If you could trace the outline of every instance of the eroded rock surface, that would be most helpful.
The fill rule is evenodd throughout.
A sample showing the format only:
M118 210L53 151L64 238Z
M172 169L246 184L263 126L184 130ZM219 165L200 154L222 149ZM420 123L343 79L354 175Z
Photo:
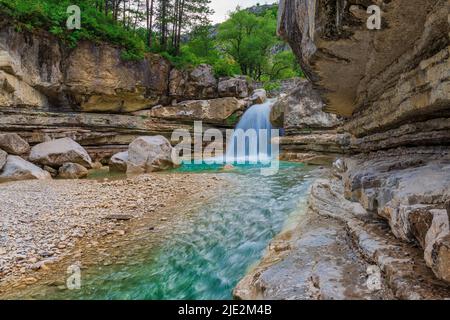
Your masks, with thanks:
M346 161L346 166L348 170L343 176L346 197L351 200L360 202L364 208L377 213L388 221L394 235L398 238L408 242L416 242L423 248L425 262L435 273L438 278L448 281L450 277L450 270L447 266L450 262L445 238L450 235L449 226L449 215L446 208L446 204L450 199L450 150L444 149L423 148L419 150L400 149L388 152L381 152L367 156L355 157Z
M236 297L242 299L390 299L441 299L450 297L450 287L436 277L426 265L421 251L389 235L388 227L384 221L363 208L361 204L344 199L344 188L340 179L330 178L317 180L312 188L307 211L298 226L281 234L270 246L268 252L261 262L239 283L234 292ZM376 273L378 278L378 286L372 286L368 281Z
M150 116L156 118L176 120L188 122L196 121L204 121L208 123L227 124L227 121L232 121L231 117L239 112L241 115L247 106L247 105L244 101L231 97L221 98L209 100L195 100L182 102L172 106L158 107L152 109L149 113ZM231 125L234 123L228 123Z
M214 75L212 67L206 64L202 64L192 70L184 71L173 69L170 74L169 89L169 96L179 101L197 99L212 99L218 97L218 82Z

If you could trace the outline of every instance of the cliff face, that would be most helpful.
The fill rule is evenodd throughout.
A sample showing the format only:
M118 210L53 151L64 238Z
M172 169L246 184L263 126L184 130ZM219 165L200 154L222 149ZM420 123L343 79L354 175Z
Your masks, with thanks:
M311 191L307 213L303 223L277 240L259 266L238 285L235 293L238 298L302 298L311 299L370 298L433 299L450 297L450 193L450 85L448 1L432 0L363 1L359 0L281 0L279 10L279 34L290 43L312 86L312 90L289 94L285 105L279 103L272 112L274 122L282 122L287 135L280 140L285 154L294 151L300 160L304 154L327 155L338 159L326 179L316 182ZM322 105L323 111L341 115L343 121L333 130L314 127L305 132L306 125L292 126L292 120ZM382 30L368 30L366 8L372 4L378 4L382 11ZM364 271L369 266L379 268L382 286L374 291L364 283L371 274ZM362 267L360 279L349 279L345 275Z
M181 71L176 69L165 59L158 55L149 54L141 61L122 61L120 49L106 44L97 44L87 41L81 42L74 48L68 47L47 32L18 32L7 20L0 23L0 132L15 132L32 144L63 137L71 137L85 147L95 159L104 159L123 149L138 136L161 134L169 137L175 128L191 129L193 121L202 119L206 130L210 126L232 127L249 102L233 98L244 99L251 94L252 88L245 78L216 78L211 67L202 65L192 70ZM161 105L172 107L151 112L151 108ZM202 108L207 108L207 118L200 112ZM198 102L182 103L186 100L193 100Z

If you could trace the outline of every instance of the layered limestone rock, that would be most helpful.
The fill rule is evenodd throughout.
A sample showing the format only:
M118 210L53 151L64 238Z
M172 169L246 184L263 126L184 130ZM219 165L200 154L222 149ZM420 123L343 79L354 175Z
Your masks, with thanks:
M46 110L51 109L84 111L89 112L128 112L147 108L166 101L168 96L167 87L171 67L168 61L159 56L148 54L144 60L126 62L121 59L121 50L106 44L97 44L87 41L82 41L73 49L64 46L54 37L44 32L36 33L16 32L13 26L9 25L7 21L3 21L0 27L0 82L3 83L0 99L0 107L14 107L27 106Z
M442 299L450 297L449 276L450 269L449 242L449 168L450 80L448 22L449 2L442 0L357 1L281 0L279 8L279 34L289 42L315 91L325 103L319 110L345 116L344 121L336 127L336 132L345 136L341 151L347 158L336 162L336 170L329 178L317 181L312 187L307 214L296 228L280 236L269 249L268 254L254 270L242 280L234 292L238 298L317 299L385 298L414 299ZM286 125L287 142L305 149L340 149L323 144L332 140L329 130L321 130L311 137L304 137L303 127L290 124L283 109L278 107L273 110L272 121ZM365 9L372 4L378 5L382 12L381 30L370 30L365 26L369 15ZM377 288L371 286L375 269L381 285ZM301 114L301 109L292 112L294 119Z
M286 160L303 162L313 164L331 164L335 158L349 150L351 138L349 134L343 133L338 133L337 129L342 123L336 115L330 114L322 111L324 105L320 96L313 88L309 81L304 80L298 83L298 87L286 95L279 98L272 108L270 117L272 122L276 127L283 128L285 132L285 136L280 137L279 141L281 146L281 159Z
M444 299L450 297L450 287L436 278L426 265L421 251L397 239L388 233L384 221L363 208L361 204L344 199L344 184L336 177L316 180L311 190L308 208L301 221L297 226L282 233L271 244L265 257L237 286L233 292L237 299L306 299L325 300L348 299Z
M356 0L343 1L307 0L282 0L280 4L279 25L279 34L288 41L298 57L304 71L308 77L321 92L327 104L327 110L350 116L357 110L369 107L378 112L377 121L371 121L373 126L390 125L403 121L419 113L424 116L442 110L448 102L448 68L446 64L448 53L448 1L440 0L367 1L366 3ZM370 14L365 13L365 8L370 4L378 4L382 11L382 24L380 30L370 30L365 26ZM423 86L420 91L412 89L419 86ZM383 120L384 115L389 118Z
M209 100L198 100L186 101L170 106L155 107L148 112L149 117L173 120L178 120L183 122L202 121L208 123L212 123L226 125L233 125L248 105L245 101L230 97L227 98L220 98Z
M423 149L400 149L359 156L345 160L347 170L343 175L343 180L345 187L345 196L350 200L359 202L367 210L373 211L387 220L394 235L398 238L408 242L416 242L423 248L425 262L434 272L438 278L450 282L450 256L448 251L449 225L449 214L445 206L450 200L450 149L421 148Z

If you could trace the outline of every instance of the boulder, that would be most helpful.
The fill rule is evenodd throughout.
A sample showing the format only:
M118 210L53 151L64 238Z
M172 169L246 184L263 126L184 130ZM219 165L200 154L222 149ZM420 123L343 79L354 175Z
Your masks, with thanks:
M17 134L15 133L6 133L4 134L0 134L0 148L2 149L8 153L14 155L20 155L28 153L30 151L30 147L28 143Z
M130 144L128 153L127 170L127 174L140 174L147 173L175 168L177 166L172 159L172 151L173 149L169 141L164 136L144 136L136 139Z
M300 83L298 87L285 96L278 99L271 109L271 121L275 126L284 128L288 134L295 134L308 129L332 129L337 127L341 122L336 115L322 111L325 106L319 94L313 88L311 82L305 80Z
M54 179L58 174L58 170L55 169L49 166L45 166L47 165L43 166L43 170L44 170L50 173L50 174Z
M156 118L190 121L196 120L203 121L210 123L215 123L222 124L226 123L229 118L237 112L245 110L246 104L244 101L229 97L227 98L221 98L209 100L196 100L186 101L170 106L154 108L149 112L150 116Z
M30 157L29 158L32 162L53 167L59 167L66 163L76 163L88 168L92 168L92 161L89 155L83 147L82 147L76 142L69 138L63 138L42 143L35 146L31 149Z
M231 78L229 77L219 78L218 91L219 97L226 97L247 98L251 90L248 82L246 77L239 77Z
M109 171L112 172L127 172L127 171L128 151L124 152L121 152L116 154L112 156L109 162Z
M59 168L59 177L65 179L79 179L86 178L88 175L88 171L86 168L79 164L75 163L65 163L64 165Z
M250 100L252 103L253 104L263 104L267 99L267 93L265 89L259 89L255 90L250 98Z
M0 149L0 171L1 171L3 167L6 163L8 155L6 152Z
M47 179L51 179L51 175L47 172L43 170L35 165L17 156L9 155L3 169L0 173L0 183L3 182L26 180L38 179L42 180Z
M213 70L211 66L204 64L202 64L190 71L181 71L177 69L173 69L170 74L169 87L169 95L173 98L179 100L204 99L210 99L218 97L217 90L217 79L215 78Z

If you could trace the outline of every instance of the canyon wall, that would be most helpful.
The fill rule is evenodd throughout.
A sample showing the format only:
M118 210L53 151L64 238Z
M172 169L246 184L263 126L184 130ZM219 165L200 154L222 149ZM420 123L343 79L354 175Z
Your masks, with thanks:
M121 57L121 49L108 44L82 41L74 48L69 47L45 31L19 32L5 19L0 24L0 132L10 132L18 134L32 145L49 140L64 137L70 137L84 146L95 160L105 160L116 152L126 149L129 143L139 136L161 134L169 138L175 128L192 130L193 120L203 120L205 130L211 127L232 128L250 102L246 99L252 92L251 84L244 78L216 78L211 66L201 65L191 70L176 70L170 62L158 55L148 53L144 59L137 61L124 61Z
M274 242L265 259L236 287L236 298L325 299L375 298L430 299L450 297L450 234L449 230L450 200L450 127L449 2L445 0L408 0L386 1L356 0L280 0L278 33L289 42L309 80L310 90L298 89L272 110L272 121L286 129L286 136L281 139L284 156L301 160L311 154L338 159L325 179L314 183L304 223ZM369 30L366 25L368 5L381 7L381 30ZM365 282L370 274L364 267L379 268L382 285L378 290L371 290ZM337 115L339 122L327 128L324 112ZM322 125L299 121L311 111ZM349 272L359 272L360 279L349 279L344 275Z

